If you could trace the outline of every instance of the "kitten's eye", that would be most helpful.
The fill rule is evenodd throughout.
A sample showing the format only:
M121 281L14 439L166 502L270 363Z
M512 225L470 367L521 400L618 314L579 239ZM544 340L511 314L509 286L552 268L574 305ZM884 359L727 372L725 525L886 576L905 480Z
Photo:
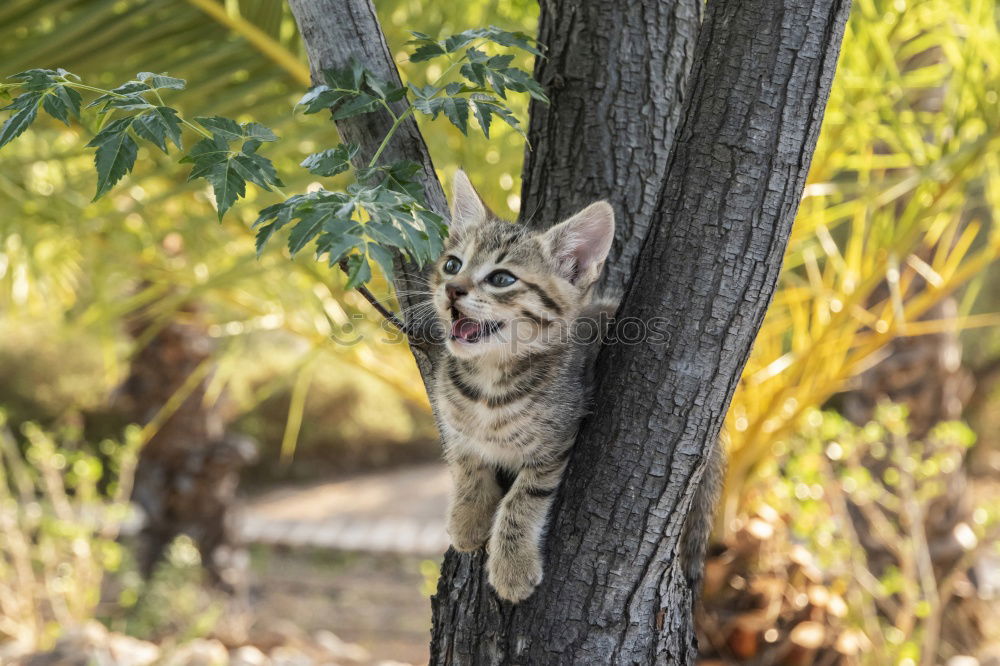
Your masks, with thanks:
M443 271L448 274L452 275L457 274L460 270L462 266L462 262L458 258L454 257L449 257L446 261L443 266Z
M507 271L503 270L497 270L487 276L486 281L492 286L501 288L511 286L517 281L516 277Z

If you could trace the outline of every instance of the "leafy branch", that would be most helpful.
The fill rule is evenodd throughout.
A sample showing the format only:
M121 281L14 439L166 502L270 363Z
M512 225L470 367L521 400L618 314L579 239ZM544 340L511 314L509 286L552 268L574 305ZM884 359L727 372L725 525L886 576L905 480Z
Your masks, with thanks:
M441 217L428 208L420 184L414 179L421 166L410 161L382 162L381 157L404 121L419 112L433 120L442 114L464 134L468 134L471 113L486 138L496 117L523 135L519 120L507 104L508 92L524 93L547 103L543 89L526 71L510 66L517 53L488 54L483 48L518 50L540 56L531 36L491 27L462 32L437 41L424 33L413 33L411 63L445 57L449 63L437 80L425 86L397 85L383 80L354 60L344 69L323 71L322 83L309 89L297 104L308 115L329 109L335 121L367 113L388 113L394 121L367 164L356 165L359 146L345 143L310 155L300 164L312 174L327 178L350 172L353 180L341 190L320 189L286 197L279 188L285 187L272 162L258 151L263 145L279 139L270 129L256 122L243 123L217 116L186 118L165 102L160 92L184 90L185 80L147 71L111 90L89 85L67 70L32 69L9 77L13 83L0 84L0 95L16 88L20 94L1 110L13 112L0 128L0 149L21 134L37 119L39 109L69 126L71 117L81 122L84 109L94 109L94 136L87 145L95 150L97 188L94 201L102 197L133 169L143 140L168 155L172 147L184 153L181 162L192 165L188 180L205 179L212 187L219 219L246 193L247 182L282 196L283 200L261 210L254 224L258 256L278 231L288 230L287 247L292 257L312 243L316 257L345 270L348 288L358 288L389 321L402 328L399 318L381 306L363 285L372 278L372 261L392 280L396 254L420 267L438 257L448 230ZM182 138L185 131L196 133L198 140L185 152ZM81 92L97 95L85 108Z

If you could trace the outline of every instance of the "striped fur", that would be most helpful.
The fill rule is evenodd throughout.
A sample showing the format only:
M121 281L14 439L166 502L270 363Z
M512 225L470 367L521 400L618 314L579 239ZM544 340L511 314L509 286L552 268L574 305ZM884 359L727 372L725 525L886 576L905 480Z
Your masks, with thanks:
M541 544L550 506L563 474L580 421L588 407L591 366L600 340L583 340L573 334L581 317L615 310L612 303L595 298L592 292L613 237L613 213L606 203L595 204L546 233L533 234L524 227L495 218L482 203L461 171L456 179L452 227L447 247L432 272L431 285L436 312L452 335L446 343L448 353L438 367L431 396L443 439L445 455L455 481L447 525L455 549L468 552L487 544L489 582L501 597L515 603L529 596L542 578ZM495 271L505 271L516 279L509 286L497 287L489 282ZM489 335L465 337L465 332L496 330Z

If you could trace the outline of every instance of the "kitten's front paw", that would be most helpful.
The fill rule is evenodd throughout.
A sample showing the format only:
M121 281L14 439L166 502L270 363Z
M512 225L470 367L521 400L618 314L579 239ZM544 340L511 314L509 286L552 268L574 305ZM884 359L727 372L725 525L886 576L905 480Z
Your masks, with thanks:
M485 544L488 538L491 525L488 520L484 520L480 517L461 512L453 512L450 517L447 530L454 548L461 552L470 552L478 549Z
M513 549L496 547L495 538L490 545L487 566L489 583L501 598L516 604L530 596L541 581L543 573L541 557L537 550L531 546L517 547Z

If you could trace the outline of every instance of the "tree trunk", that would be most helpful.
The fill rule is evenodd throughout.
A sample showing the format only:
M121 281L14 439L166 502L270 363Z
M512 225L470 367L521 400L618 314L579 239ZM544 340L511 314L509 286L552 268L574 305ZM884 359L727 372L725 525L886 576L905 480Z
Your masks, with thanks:
M705 453L717 438L728 404L773 291L821 122L849 4L845 1L772 0L736 3L711 1L699 38L683 120L651 225L621 315L657 324L668 340L665 344L648 337L636 343L609 345L599 363L598 411L584 423L551 524L546 562L547 577L532 598L515 608L499 604L483 582L480 556L447 555L436 607L432 662L442 663L692 663L695 658L690 591L678 560L679 538L704 465Z
M440 664L693 663L696 654L691 608L693 596L677 558L679 538L704 467L705 451L717 438L728 404L773 291L820 125L849 6L848 0L758 0L751 2L711 1L698 39L682 123L673 142L672 107L656 108L664 100L677 101L699 3L645 3L645 10L594 6L581 2L545 3L541 35L552 49L552 62L537 67L543 82L553 86L553 109L532 120L531 132L539 154L529 157L524 188L527 214L537 206L541 223L550 223L577 204L607 195L624 219L616 244L613 284L627 284L633 256L637 266L620 313L661 334L607 347L599 362L598 409L584 424L552 517L547 545L546 578L532 597L517 606L499 602L484 580L484 554L447 554L435 599L431 662ZM308 45L316 69L347 61L352 52L383 76L390 60L369 0L289 0ZM426 154L420 137L398 148ZM620 321L617 334L624 339L633 328ZM621 23L602 23L617 14Z
M158 421L148 442L140 449L131 498L144 509L145 520L136 542L136 558L143 577L150 578L171 543L181 534L188 534L198 546L206 573L212 583L229 592L241 591L245 578L232 516L241 470L256 458L256 444L248 438L225 432L226 423L218 399L207 405L205 398L212 363L212 343L196 306L187 304L162 325L147 311L136 313L130 323L130 332L140 345L131 360L129 375L117 394L116 407L126 413L131 421L147 425Z

